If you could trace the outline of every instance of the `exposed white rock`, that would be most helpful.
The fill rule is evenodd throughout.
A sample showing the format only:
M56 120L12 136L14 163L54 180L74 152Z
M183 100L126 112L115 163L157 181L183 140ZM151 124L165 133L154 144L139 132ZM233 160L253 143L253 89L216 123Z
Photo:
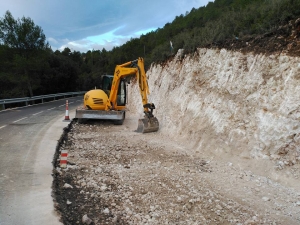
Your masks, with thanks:
M274 158L283 146L298 163L297 154L300 150L291 146L300 144L300 100L299 58L278 54L271 57L262 54L256 55L250 53L246 54L227 50L199 49L197 54L185 56L181 63L175 58L166 65L153 65L147 72L151 94L148 99L156 104L155 114L160 123L159 133L166 134L172 139L188 141L191 146L196 146L195 150L204 151L227 152L237 155L242 154L255 158L267 158L270 154ZM138 94L138 86L134 84L129 89L129 107L131 111L142 116L143 109L140 105L140 100Z
M63 187L63 188L68 189L69 188L73 189L73 186L67 183L65 183Z
M89 225L90 224L93 222L86 214L82 217L82 223L85 224Z
M270 201L270 198L266 197L263 197L262 200L266 202L266 201Z
M108 214L110 213L110 210L107 208L106 207L103 211L103 213Z

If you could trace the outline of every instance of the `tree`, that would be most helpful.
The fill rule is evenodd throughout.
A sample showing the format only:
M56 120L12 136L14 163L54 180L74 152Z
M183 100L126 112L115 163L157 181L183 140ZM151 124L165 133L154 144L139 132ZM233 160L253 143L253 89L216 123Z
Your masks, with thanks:
M15 20L10 12L11 11L6 11L5 17L0 19L0 41L4 44L11 48L22 50L44 50L50 47L46 42L46 38L41 27L35 25L33 21L29 18L22 17L22 19Z
M65 56L69 56L71 53L71 49L67 47L65 47L63 51L60 53Z
M29 18L22 17L21 19L14 19L12 15L8 10L4 17L0 19L0 43L10 48L15 52L14 62L14 75L19 77L20 82L27 86L30 96L33 96L33 90L32 83L36 82L38 78L36 75L39 68L39 63L45 54L45 50L49 49L49 45L46 41L46 38L41 27L35 25L33 21Z

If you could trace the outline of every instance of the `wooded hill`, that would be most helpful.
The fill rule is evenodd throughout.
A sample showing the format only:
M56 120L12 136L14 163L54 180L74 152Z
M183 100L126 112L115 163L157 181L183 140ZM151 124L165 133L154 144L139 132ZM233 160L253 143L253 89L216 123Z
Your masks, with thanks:
M147 70L151 63L158 63L163 62L174 55L180 49L184 49L185 54L193 53L198 47L217 46L232 40L250 39L257 36L272 32L294 20L300 17L300 0L216 0L198 9L193 8L184 15L177 16L174 20L163 27L137 38L133 38L122 46L114 47L110 52L104 49L90 51L83 53L66 48L62 51L53 51L46 41L42 28L38 26L29 18L15 19L8 10L0 20L0 99L74 91L86 91L99 85L102 74L113 74L115 66L135 59L139 57L144 57ZM173 44L173 49L170 48L170 40Z

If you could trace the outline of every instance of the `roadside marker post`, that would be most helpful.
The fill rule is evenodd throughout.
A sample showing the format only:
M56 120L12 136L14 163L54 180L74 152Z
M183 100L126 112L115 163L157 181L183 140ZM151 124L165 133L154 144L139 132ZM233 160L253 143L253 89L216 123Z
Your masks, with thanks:
M68 100L66 100L66 110L64 122L65 121L67 122L70 121L68 107Z
M67 166L67 161L68 151L66 150L61 150L60 163L60 167L62 168L66 168Z

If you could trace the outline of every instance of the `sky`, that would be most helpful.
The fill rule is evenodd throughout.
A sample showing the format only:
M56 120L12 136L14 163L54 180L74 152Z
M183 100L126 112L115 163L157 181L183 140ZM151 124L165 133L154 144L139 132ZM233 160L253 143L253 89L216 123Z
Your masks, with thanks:
M174 20L176 16L184 15L193 8L198 8L202 6L206 6L208 2L214 0L146 0L142 1L134 0L0 0L0 17L3 18L7 10L11 12L12 16L16 19L24 17L28 17L32 19L35 24L41 27L52 49L62 51L66 46L73 51L87 52L89 50L101 50L104 48L109 51L114 47L122 45L132 38L137 38L141 35L163 27L166 23L170 23Z

